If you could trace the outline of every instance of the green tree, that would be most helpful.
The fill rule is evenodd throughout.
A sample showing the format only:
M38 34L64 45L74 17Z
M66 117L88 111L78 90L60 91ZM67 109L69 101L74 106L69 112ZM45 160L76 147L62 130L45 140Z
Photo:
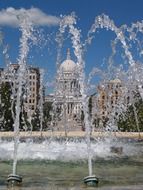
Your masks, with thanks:
M50 111L52 110L52 103L50 102L45 102L43 108L43 120L44 118L43 122L43 126L42 130L45 130L47 127L48 122L50 122L52 118L51 117ZM33 115L31 123L32 125L32 130L35 131L39 131L41 126L40 125L40 112L38 106L37 109L36 109L34 114Z
M35 111L35 113L33 115L31 123L32 125L32 130L35 131L39 131L40 129L40 113L38 107Z
M90 96L88 102L88 107L90 116L91 118L92 112L92 105L93 107L92 102L92 96Z
M11 96L11 92L12 94L10 83L8 82L3 82L1 85L1 108L0 106L1 111L0 112L4 114L3 115L2 127L5 131L9 131L13 130L13 123L14 123L13 121L11 109L11 101L12 103Z
M134 106L133 108L133 104L129 106L126 112L119 116L118 125L119 130L124 131L132 131L136 132L143 131L143 101L141 97L137 94L136 93L135 99L136 97L135 101ZM137 126L137 122L135 118L135 111L137 116L138 122L138 127ZM137 128L139 127L139 129Z
M52 119L51 113L52 111L52 102L45 102L44 105L43 109L44 119L45 126L47 126L47 125Z

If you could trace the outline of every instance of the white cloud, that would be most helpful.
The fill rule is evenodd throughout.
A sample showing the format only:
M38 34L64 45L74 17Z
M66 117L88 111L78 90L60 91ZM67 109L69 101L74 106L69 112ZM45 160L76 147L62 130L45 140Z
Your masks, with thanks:
M19 25L19 21L17 16L25 13L29 18L31 22L35 25L43 26L47 26L58 25L60 19L58 17L50 15L48 15L41 11L40 9L36 8L25 9L23 8L19 9L15 9L15 8L10 7L6 9L2 9L0 12L0 25L7 26L18 27Z

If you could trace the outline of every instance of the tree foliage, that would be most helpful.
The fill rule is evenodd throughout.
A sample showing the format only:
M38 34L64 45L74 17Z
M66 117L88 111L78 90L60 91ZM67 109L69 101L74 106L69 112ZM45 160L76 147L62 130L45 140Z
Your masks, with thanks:
M34 115L33 115L31 123L32 125L32 130L35 131L39 131L40 129L40 113L38 107L35 111Z
M44 105L43 109L44 121L44 122L47 127L48 123L52 120L51 111L52 113L52 102L45 102Z
M127 111L124 114L120 115L118 122L118 126L119 130L124 131L131 131L136 132L143 131L143 101L140 96L136 100L135 105L134 103L135 109L134 111L133 107L133 104L129 106L128 107ZM136 111L137 118L139 126L139 130L137 127L137 123L135 117L135 113L133 112Z
M13 129L13 124L14 122L12 117L11 104L11 100L12 102L11 97L11 87L9 82L3 82L1 85L1 93L0 91L1 97L1 102L0 111L2 116L3 114L3 117L1 129L5 130L6 131L14 130Z

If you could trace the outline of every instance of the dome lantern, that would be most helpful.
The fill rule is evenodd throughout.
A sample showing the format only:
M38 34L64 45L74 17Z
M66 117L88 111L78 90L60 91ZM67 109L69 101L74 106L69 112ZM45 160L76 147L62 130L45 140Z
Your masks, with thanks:
M67 52L67 60L71 60L70 49L68 47Z

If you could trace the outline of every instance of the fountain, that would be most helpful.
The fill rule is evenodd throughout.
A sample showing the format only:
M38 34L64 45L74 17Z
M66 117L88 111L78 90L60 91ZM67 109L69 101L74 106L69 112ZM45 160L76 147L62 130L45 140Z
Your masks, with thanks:
M16 104L15 111L16 113L14 123L14 152L13 163L13 167L12 174L9 175L7 180L9 186L16 186L21 184L22 182L22 177L18 175L17 174L17 158L19 142L19 134L20 120L21 104L22 88L25 83L26 67L26 60L28 53L29 49L28 45L28 41L32 38L32 32L33 30L32 25L29 21L26 14L24 16L24 14L22 15L17 15L17 19L19 20L20 26L20 31L22 32L22 36L20 42L21 42L20 49L20 54L18 62L19 67L18 72L18 80L17 78L18 84L18 89L16 95Z
M61 20L58 36L56 40L58 43L57 68L57 73L61 62L60 57L64 35L67 28L71 37L72 45L74 50L74 54L77 60L77 68L79 74L80 94L81 92L82 107L84 114L85 134L85 138L76 137L72 138L68 138L68 133L66 121L66 96L65 98L63 114L65 123L64 127L66 140L50 137L37 139L27 140L20 141L19 130L20 123L19 119L21 108L21 103L22 87L25 83L24 75L26 74L26 60L29 50L28 41L32 39L32 34L33 28L26 15L18 16L20 23L20 29L22 33L20 51L20 56L18 62L19 65L18 86L16 108L16 113L14 123L14 148L13 169L12 173L7 177L8 185L12 187L21 185L22 181L22 177L17 174L17 163L18 159L22 159L23 163L19 166L22 171L27 177L26 168L30 175L30 179L27 179L27 183L34 182L39 179L39 171L42 176L42 186L44 183L47 189L53 185L53 181L55 182L57 189L61 185L65 186L60 189L65 189L69 187L74 188L72 183L76 184L75 188L82 189L82 184L78 184L77 181L81 181L82 178L84 183L87 187L96 186L102 184L104 190L104 185L110 181L110 184L114 183L118 185L124 183L127 185L135 185L137 179L142 189L142 175L138 168L142 168L142 159L143 153L141 148L142 144L139 145L134 139L127 138L115 139L110 136L104 137L96 136L91 130L92 123L89 117L88 101L88 90L86 87L85 70L85 64L83 58L84 48L80 39L81 35L79 30L75 27L76 23L76 16L72 13L71 15L62 17ZM116 36L115 43L119 40L121 43L129 62L128 79L124 93L127 98L129 93L127 89L131 84L129 80L134 73L136 73L135 79L136 81L131 92L133 92L134 88L137 84L142 97L141 80L137 77L136 64L126 42L126 39L124 35L123 28L117 28L112 20L110 20L108 16L104 15L96 17L95 22L88 34L88 39L84 45L87 46L92 40L97 28L105 28L115 32ZM113 110L109 117L109 121L108 123L110 131L116 129L116 121L115 114L116 112L121 113L127 109L126 105L122 106L124 100L121 98L118 104ZM12 159L11 154L12 153L11 146L11 142L1 139L0 150L5 153L1 155L0 159L7 160L4 167L5 172L9 163L8 158ZM42 96L39 102L41 119L40 122L40 132L43 138L44 132L42 131L43 125L43 115L42 111L43 107L43 101ZM105 76L100 70L96 69L91 73L87 84L90 84L90 79L94 74L101 73ZM139 132L138 119L135 107L134 108L134 112L135 118ZM88 160L88 172L84 163L83 161ZM134 95L130 94L131 102L134 103L133 96ZM75 169L76 175L71 171L74 165ZM54 105L56 110L56 93L55 96L55 100ZM137 177L134 177L134 172L137 172ZM59 183L60 179L66 185ZM132 162L136 167L132 169ZM34 164L39 167L34 169ZM112 105L106 105L110 109ZM131 174L131 180L127 178ZM98 177L94 175L95 170ZM66 176L69 176L69 181L67 180ZM39 92L42 94L42 87ZM127 166L129 160L129 169ZM80 159L82 163L78 163ZM88 173L88 177L84 177ZM35 181L33 178L35 173ZM55 180L57 176L57 182L53 180ZM43 78L42 77L41 82L42 84ZM110 174L112 178L108 177ZM107 172L108 169L109 175Z
M88 99L87 95L88 95L86 90L85 83L84 65L83 56L83 49L80 38L80 31L74 26L76 23L76 18L73 12L71 15L72 16L67 16L63 17L60 23L60 35L57 35L61 38L62 35L65 31L68 26L69 30L69 33L73 36L71 37L72 41L72 45L74 49L74 53L77 59L79 75L79 81L81 94L82 100L82 104L84 115L84 120L86 132L86 138L88 157L88 166L89 176L85 177L84 180L83 180L86 185L91 186L95 186L97 185L99 180L92 172L92 165L91 146L91 140L90 142L91 136L91 124L89 119L88 106ZM63 41L61 40L56 40L59 41L60 43ZM61 46L63 45L59 44L59 47L63 47Z
M60 32L64 34L66 27L69 27L69 32L72 36L72 43L74 50L75 55L77 58L80 74L80 83L82 99L82 103L84 114L84 121L86 128L87 151L88 153L88 162L89 174L90 175L85 178L84 177L84 182L88 185L94 185L98 183L98 179L96 176L92 175L92 162L91 151L90 132L90 128L91 124L89 120L88 109L87 104L88 106L87 92L85 91L85 87L84 66L84 62L82 58L82 46L80 42L80 31L75 28L74 25L76 22L75 15L70 15L72 16L67 16L63 18L60 27ZM129 76L130 77L135 74L135 81L138 81L137 85L138 85L140 92L142 92L141 85L140 85L142 80L140 80L136 73L136 64L126 42L124 35L122 31L122 28L117 28L112 20L109 19L109 17L103 14L103 15L99 16L95 18L95 23L92 25L91 30L89 30L87 42L90 43L93 37L93 33L95 33L98 27L99 28L104 28L108 30L109 29L115 33L117 37L117 38L121 43L124 50L126 56L129 62L129 68L131 72ZM115 117L117 110L118 112L117 108L115 108L113 113L112 113L108 123L109 123L109 129L112 130L117 130L117 128L113 128L115 124ZM121 147L111 147L112 152L121 154L123 152L123 148ZM139 131L139 126L134 104L133 103L133 108L136 122L138 131Z

